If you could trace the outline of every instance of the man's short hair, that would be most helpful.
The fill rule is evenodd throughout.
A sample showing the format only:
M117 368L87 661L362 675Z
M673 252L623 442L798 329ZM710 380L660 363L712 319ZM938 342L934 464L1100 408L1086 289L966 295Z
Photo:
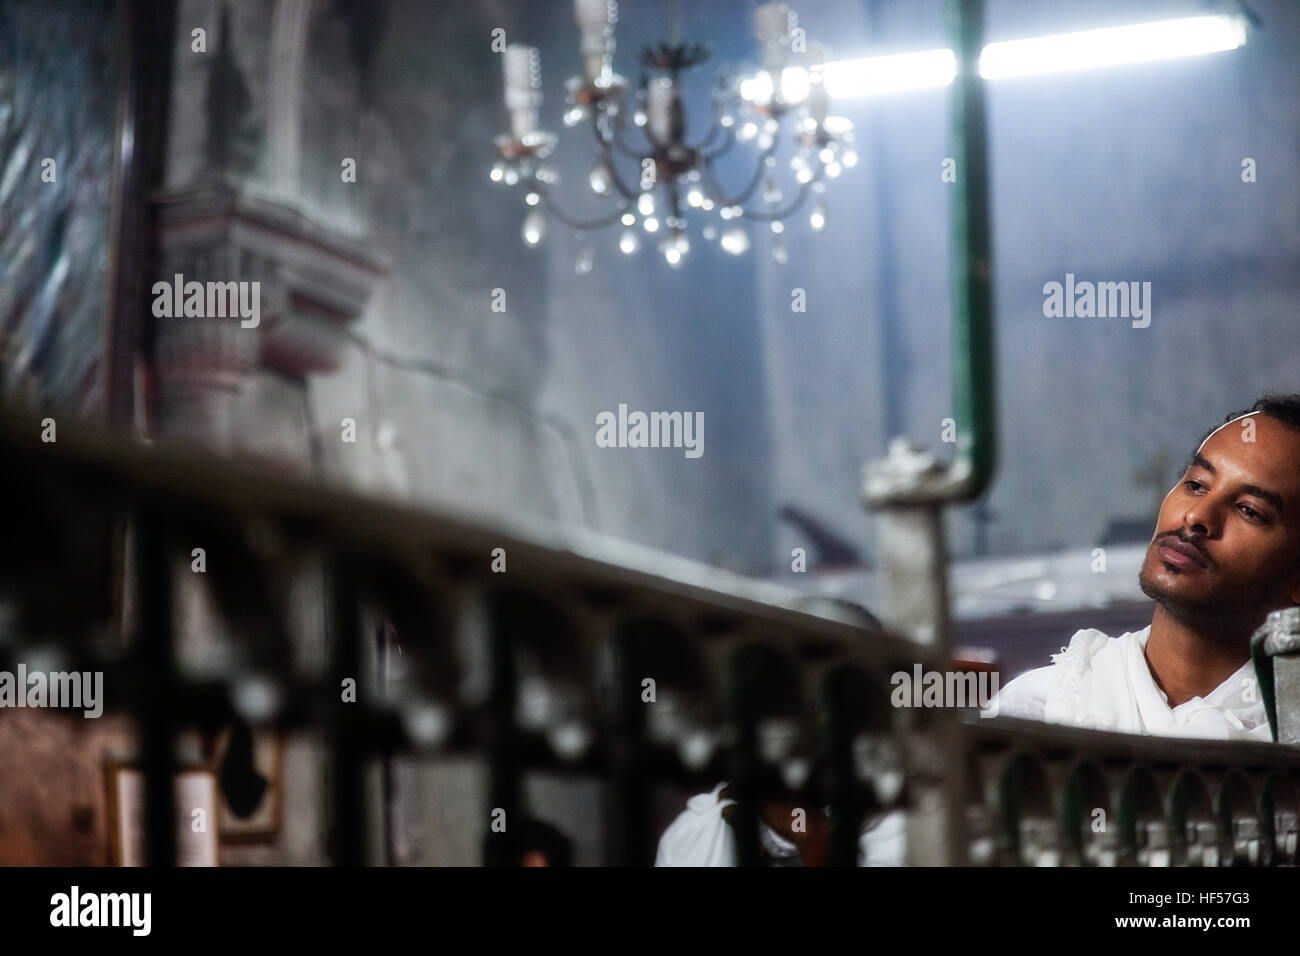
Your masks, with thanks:
M1274 419L1295 430L1300 430L1300 394L1268 393L1261 397L1249 408L1234 412L1225 416L1223 424L1229 423L1248 414L1259 413ZM1223 425L1218 425L1211 428L1203 434L1197 446L1198 450L1210 436ZM1195 451L1191 457L1195 457Z
M1300 394L1266 394L1255 402L1253 406L1247 410L1228 417L1227 421L1231 421L1233 417L1256 412L1267 415L1293 428L1300 429Z

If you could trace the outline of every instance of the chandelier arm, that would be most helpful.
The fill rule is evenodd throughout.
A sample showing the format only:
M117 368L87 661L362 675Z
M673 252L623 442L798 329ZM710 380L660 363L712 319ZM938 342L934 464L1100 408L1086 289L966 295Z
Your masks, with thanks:
M702 154L707 154L709 151L709 145L721 130L726 130L715 119L712 123L708 132L703 139L690 148Z
M752 211L742 208L741 216L754 221L767 222L783 220L793 214L802 206L811 190L812 181L800 185L799 191L793 200L781 209L770 211Z
M729 150L735 143L734 129L729 126L725 126L721 121L733 101L739 102L739 97L733 93L720 92L716 90L711 94L711 109L713 114L710 132L696 148L701 152L703 158L712 158L721 155ZM711 150L707 148L720 128L725 134L726 143Z
M701 157L706 161L719 157L732 149L736 143L734 129L718 125L714 129L721 129L724 133L724 141L714 148L710 149L704 148L713 137L712 131L699 148Z
M622 125L616 125L613 131L608 131L601 120L610 121L606 114L597 114L594 110L592 116L594 133L605 152L608 159L611 148L616 149L622 154L631 158L641 159L644 154L626 145L622 135Z
M611 180L619 193L626 199L630 201L638 198L639 192L628 187L623 181L613 160L611 145L611 140L602 129L596 113L592 113L593 133L597 141L600 154L610 173ZM629 153L625 150L620 150L639 160L643 157L636 153Z
M738 104L742 100L734 93L720 92L715 90L710 96L710 105L713 115L708 133L696 149L702 152L707 152L711 156L721 156L731 148L736 142L736 130L729 126L723 124L723 118L733 103ZM727 138L727 144L720 146L713 151L707 151L706 148L718 131L722 130Z
M677 181L673 181L667 190L670 206L670 213L673 220L681 220L679 187Z
M604 156L611 175L611 179L617 191L629 202L637 199L642 192L627 186L623 181L614 162L609 150L607 148L604 152Z
M627 144L622 127L615 129L612 135L608 138L607 142L611 143L619 152L626 156L640 160L646 155L642 152L632 147Z
M736 205L743 204L754 192L763 178L766 159L774 153L778 142L774 136L772 144L760 154L755 172L747 187L740 193L733 197L727 197L717 181L713 168L712 158L706 158L704 165L705 172L711 189L715 194L713 198L724 205Z
M613 137L613 145L624 155L639 160L645 157L646 154L628 145L625 140L621 132L616 132Z
M607 147L610 143L610 136L601 120L605 118L603 112L598 108L591 110L591 119L593 134L602 147Z
M583 231L590 231L606 227L617 221L629 208L627 204L622 204L612 213L606 216L585 220L573 217L561 210L546 190L538 190L548 211L558 220L565 225L573 229Z

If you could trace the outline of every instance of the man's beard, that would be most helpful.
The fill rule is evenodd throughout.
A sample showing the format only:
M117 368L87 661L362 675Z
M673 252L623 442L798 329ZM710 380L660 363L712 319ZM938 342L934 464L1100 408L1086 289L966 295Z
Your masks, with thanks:
M1157 583L1154 574L1148 574L1145 563L1138 579L1143 593L1160 605L1175 619L1202 628L1209 625L1206 636L1213 637L1222 634L1225 640L1235 640L1242 626L1256 626L1264 620L1268 609L1260 605L1257 594L1244 590L1229 597L1221 594L1192 599L1183 598Z

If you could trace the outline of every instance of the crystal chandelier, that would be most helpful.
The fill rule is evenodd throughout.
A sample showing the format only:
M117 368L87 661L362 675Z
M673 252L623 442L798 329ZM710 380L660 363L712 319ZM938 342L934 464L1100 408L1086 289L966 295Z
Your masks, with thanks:
M504 50L505 105L510 115L510 132L495 139L499 156L491 171L491 180L524 188L528 209L521 233L530 246L543 241L548 216L576 231L582 240L575 271L589 273L594 259L586 233L620 224L619 250L630 256L642 248L642 232L659 239L658 250L673 267L688 253L687 214L703 222L701 236L737 256L751 246L746 220L771 229L774 259L783 264L788 256L782 235L787 219L801 211L811 196L810 227L819 232L826 224L825 183L858 162L849 120L832 115L822 67L829 59L824 45L807 43L792 11L783 3L766 3L753 16L760 55L758 72L736 82L724 73L712 87L709 129L695 143L687 140L688 113L683 96L683 73L710 57L706 46L681 41L679 0L669 0L670 41L641 49L641 82L633 92L613 69L617 0L575 0L575 17L580 33L584 73L566 81L565 126L591 125L597 154L587 179L591 192L613 205L606 213L586 219L566 213L554 196L558 175L548 160L558 137L539 128L538 115L542 101L539 50L514 43ZM754 143L753 170L737 192L727 192L719 183L714 164L740 142ZM784 191L777 183L777 149L788 139L792 140L791 185Z

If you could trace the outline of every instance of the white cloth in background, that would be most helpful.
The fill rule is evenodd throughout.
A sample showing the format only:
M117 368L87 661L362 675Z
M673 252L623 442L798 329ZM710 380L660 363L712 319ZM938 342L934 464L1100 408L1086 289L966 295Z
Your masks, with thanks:
M695 795L687 801L687 808L668 827L660 839L655 866L734 866L736 858L733 829L722 817L722 810L736 801L718 799L719 791L726 785L723 781L709 793ZM876 866L902 866L906 846L905 833L905 814L901 811L894 811L880 817L859 835L859 865ZM760 821L760 838L766 851L773 856L787 858L799 855L796 846Z
M1203 698L1197 696L1171 709L1166 695L1156 684L1143 654L1151 626L1113 638L1093 628L1077 631L1067 648L1052 656L1053 664L1023 673L1004 686L995 700L998 714L1096 729L1149 735L1217 739L1272 740L1266 713L1250 660Z

